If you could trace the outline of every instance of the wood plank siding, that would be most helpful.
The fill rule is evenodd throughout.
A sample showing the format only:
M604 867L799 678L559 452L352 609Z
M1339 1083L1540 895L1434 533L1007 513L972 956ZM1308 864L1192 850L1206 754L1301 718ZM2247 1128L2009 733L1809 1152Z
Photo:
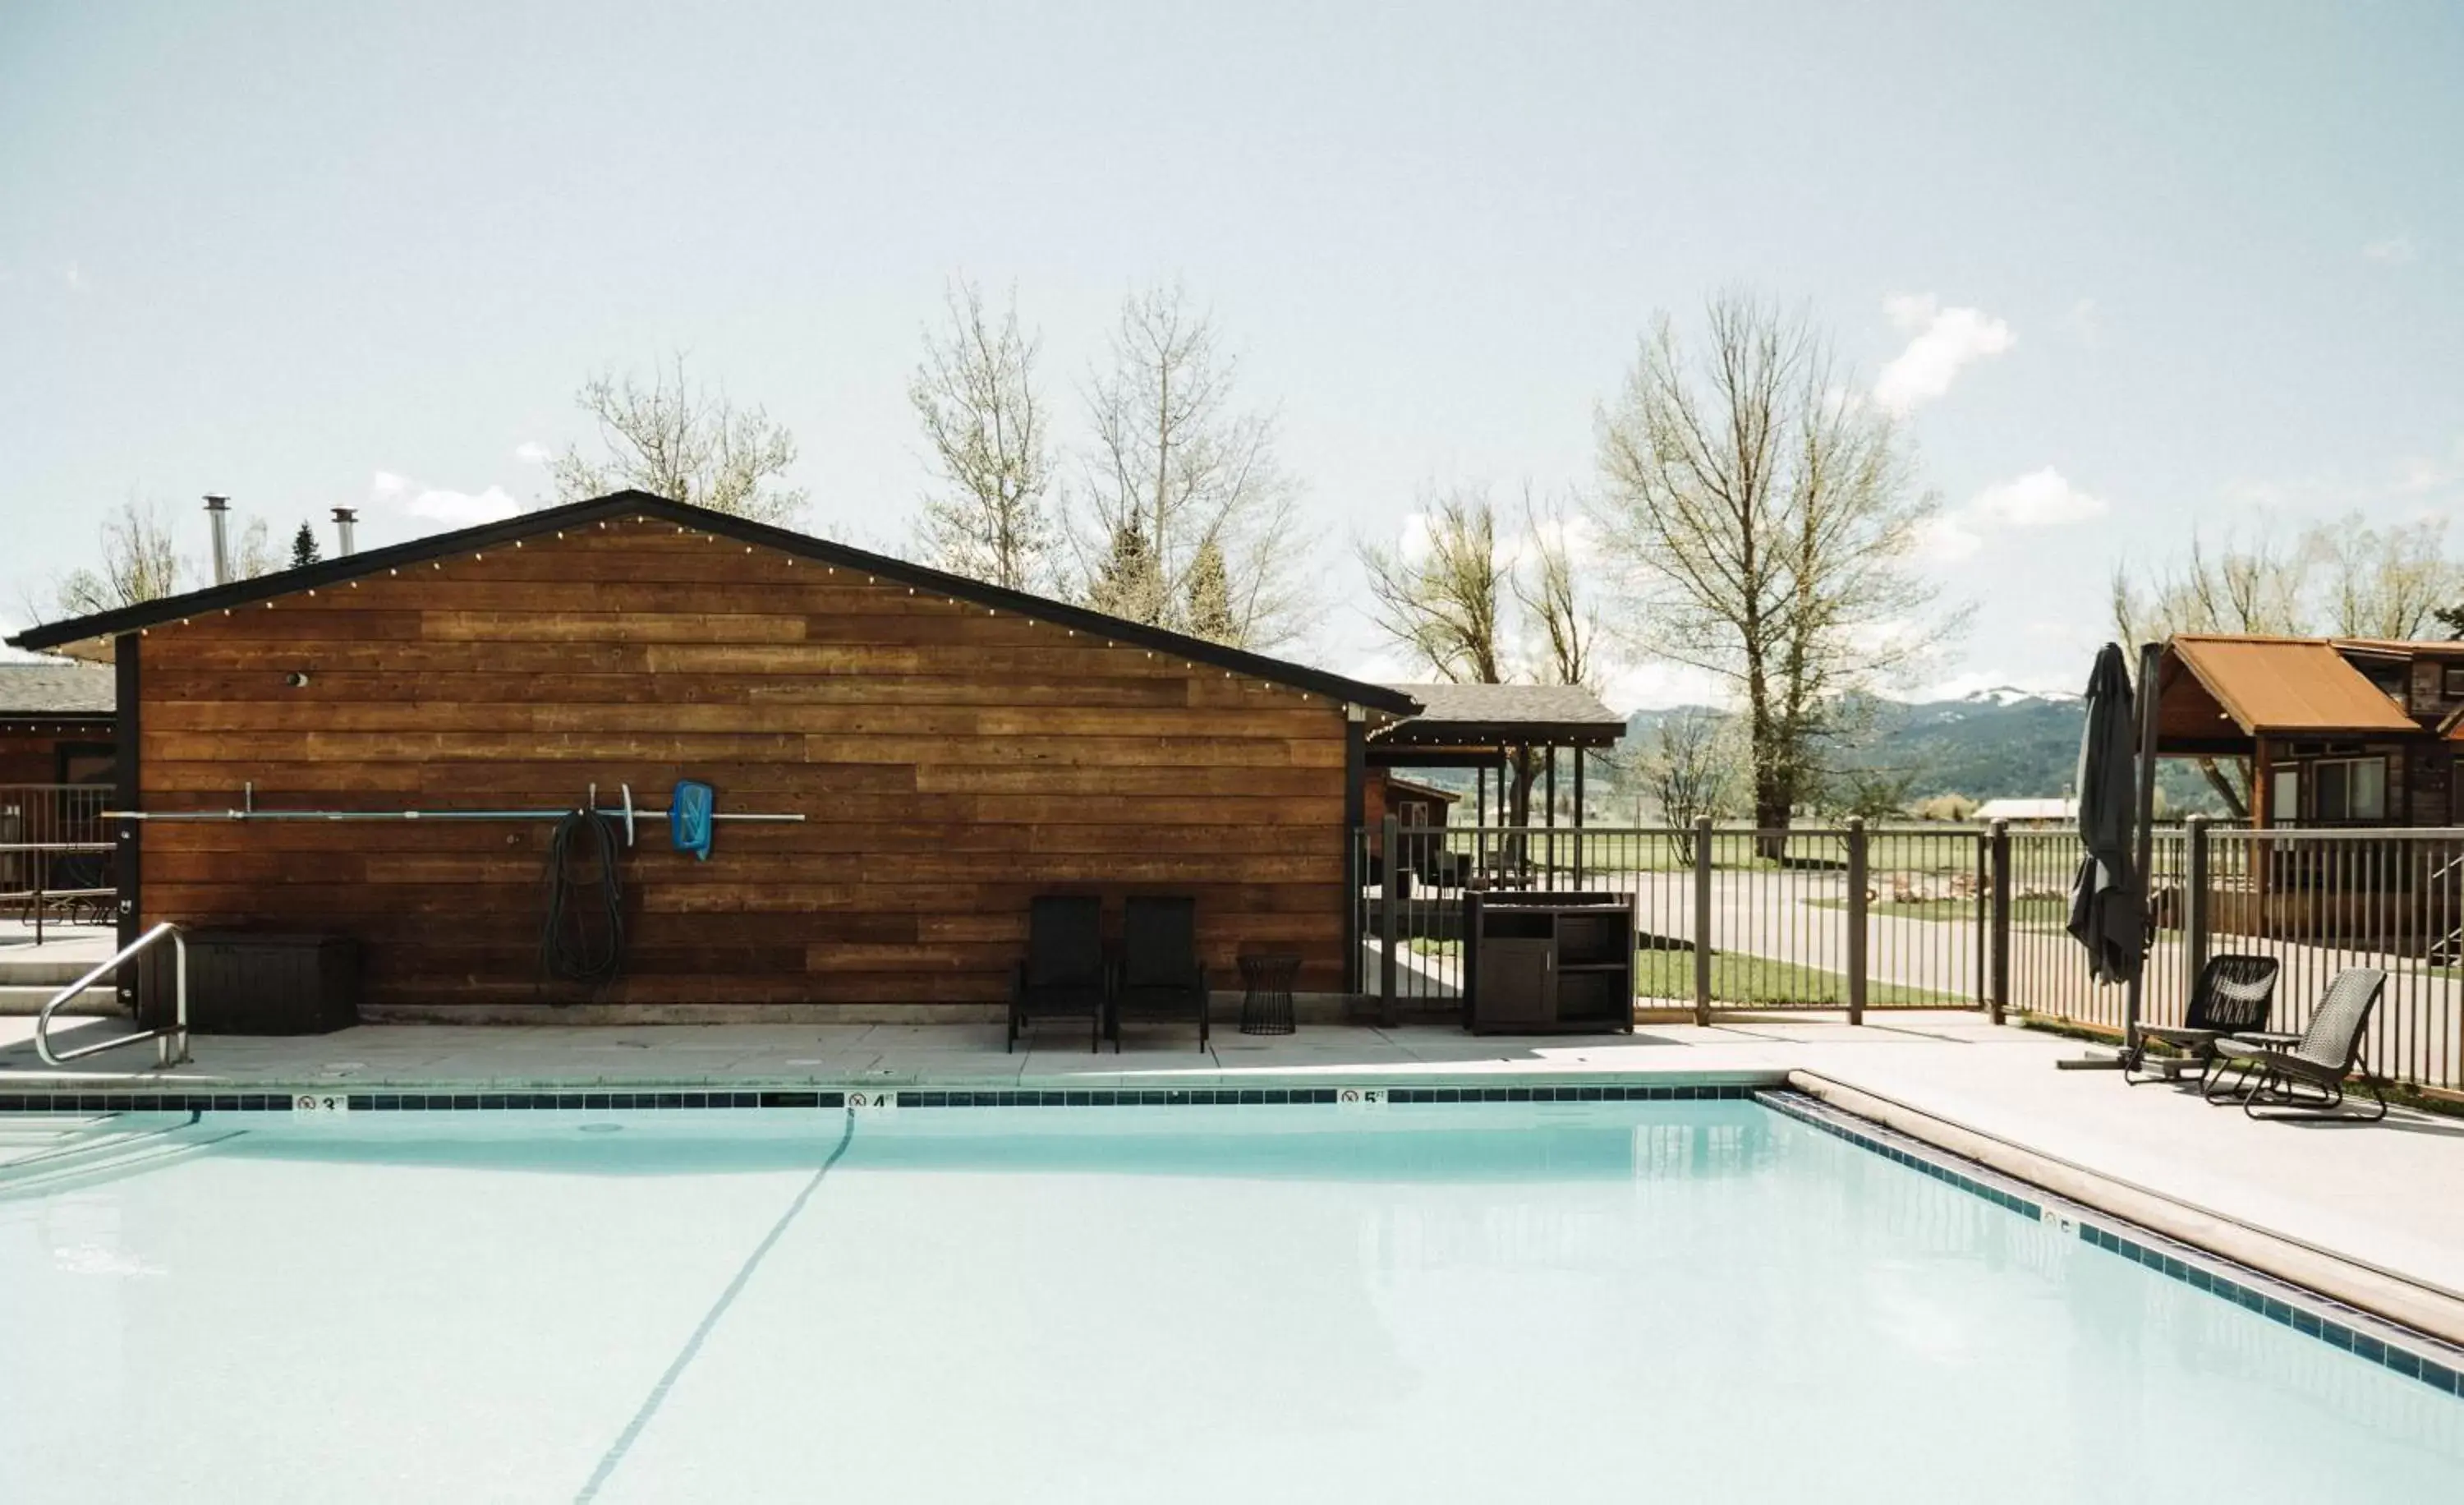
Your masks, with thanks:
M1112 924L1127 892L1193 893L1218 987L1232 987L1237 950L1271 946L1305 958L1304 987L1334 990L1343 980L1346 718L1339 701L1045 622L659 521L620 520L150 628L142 640L139 782L148 809L228 808L253 780L258 806L486 808L580 803L588 785L656 804L679 776L709 779L725 809L803 811L804 826L721 825L708 863L671 852L663 826L647 831L626 866L631 933L625 978L596 991L539 979L538 949L546 825L148 825L142 857L143 919L337 930L365 942L369 1012L379 1017L522 1018L563 1005L623 1006L614 1017L854 1018L993 1017L1022 951L1028 896L1041 892L1100 892Z

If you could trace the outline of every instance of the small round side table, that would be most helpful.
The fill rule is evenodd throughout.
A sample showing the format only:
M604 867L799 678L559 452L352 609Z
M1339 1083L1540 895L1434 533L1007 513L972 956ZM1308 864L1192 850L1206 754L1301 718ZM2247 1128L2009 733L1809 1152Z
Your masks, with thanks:
M1236 959L1245 987L1239 1032L1248 1035L1287 1035L1295 1032L1293 987L1302 963L1300 957L1285 954L1243 954Z

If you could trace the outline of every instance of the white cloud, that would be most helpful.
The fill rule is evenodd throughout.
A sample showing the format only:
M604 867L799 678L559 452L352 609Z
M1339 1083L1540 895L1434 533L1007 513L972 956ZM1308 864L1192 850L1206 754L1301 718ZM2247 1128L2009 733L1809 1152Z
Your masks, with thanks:
M71 261L63 268L62 277L67 287L74 291L82 291L86 286L86 279L79 263Z
M1976 361L2004 353L2016 343L2009 324L1971 307L1942 308L1933 295L1894 295L1884 299L1884 312L1894 326L1912 336L1903 351L1881 368L1874 387L1874 399L1890 411L1903 414L1946 393L1961 370Z
M474 494L427 486L397 473L379 471L373 474L370 484L371 505L453 528L504 520L521 512L520 503L498 485Z
M407 498L404 509L412 517L440 520L451 528L505 520L522 511L517 501L500 487L492 486L483 492L472 494L441 489L425 489Z
M2013 528L2037 528L2066 526L2102 516L2110 510L2106 500L2077 489L2054 468L2048 467L1986 488L1972 502L1969 510L1977 517Z
M551 451L544 445L537 441L525 441L515 448L512 454L517 462L527 465L538 466L546 464L551 457Z
M1913 552L1920 563L1934 564L1955 564L1975 555L1983 546L1983 537L1969 525L1961 514L1955 511L1937 514L1920 526Z
M2418 248L2407 237L2400 235L2365 244L2362 249L2364 258L2376 262L2392 265L2408 264L2417 259Z

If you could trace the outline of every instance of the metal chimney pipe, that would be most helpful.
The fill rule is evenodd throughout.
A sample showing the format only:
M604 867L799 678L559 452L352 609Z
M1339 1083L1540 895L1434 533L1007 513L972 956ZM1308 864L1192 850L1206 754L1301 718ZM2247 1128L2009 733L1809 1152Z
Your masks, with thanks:
M354 509L339 506L332 509L332 516L337 527L339 538L340 556L347 556L355 552L354 532L356 514Z
M229 497L208 494L204 498L210 524L214 581L216 585L227 584L230 578L230 564L227 520Z

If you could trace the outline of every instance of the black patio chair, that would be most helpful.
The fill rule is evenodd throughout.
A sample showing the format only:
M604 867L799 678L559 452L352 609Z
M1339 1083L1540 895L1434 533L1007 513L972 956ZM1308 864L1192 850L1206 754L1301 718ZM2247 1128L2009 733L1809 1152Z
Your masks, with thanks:
M1090 1052L1099 1050L1106 1023L1110 988L1102 941L1100 897L1089 896L1040 896L1030 900L1028 953L1014 974L1009 1011L1007 1051L1012 1050L1023 1027L1042 1018L1088 1018L1090 1023Z
M1133 896L1126 900L1123 959L1114 988L1111 1034L1117 1053L1120 1048L1120 1025L1124 1019L1189 1020L1197 1025L1201 1052L1209 1043L1209 995L1205 970L1198 956L1194 898L1183 896Z
M2281 964L2274 957L2241 954L2212 955L2201 969L2186 1010L2186 1023L2178 1027L2140 1027L2140 1042L2125 1062L2124 1080L2132 1084L2177 1079L2183 1071L2195 1065L2204 1075L2213 1061L2215 1041L2229 1035L2248 1036L2266 1029ZM2157 1070L2149 1072L2145 1043L2152 1040L2172 1048L2179 1054L2157 1058Z
M2387 974L2378 968L2345 968L2330 983L2306 1030L2297 1037L2277 1033L2220 1037L2213 1045L2218 1064L2203 1092L2211 1102L2238 1099L2252 1118L2335 1116L2344 1104L2346 1079L2357 1077L2372 1097L2376 1111L2356 1120L2376 1122L2387 1115L2387 1101L2364 1061L2364 1033L2371 1011L2384 991ZM2237 1067L2234 1088L2219 1094L2212 1085Z

